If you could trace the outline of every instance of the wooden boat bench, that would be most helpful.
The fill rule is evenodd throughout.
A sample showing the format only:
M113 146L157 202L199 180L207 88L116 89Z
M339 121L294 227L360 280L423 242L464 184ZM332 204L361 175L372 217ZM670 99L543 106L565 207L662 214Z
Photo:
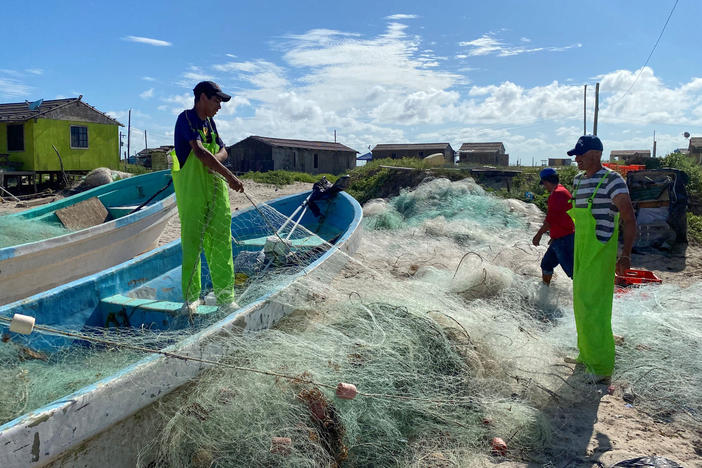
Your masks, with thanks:
M184 303L149 299L132 298L121 294L117 294L100 300L100 310L105 327L113 326L138 328L145 327L152 329L168 329L181 328L189 325L190 315L182 311ZM218 310L217 306L198 305L193 320L197 321Z

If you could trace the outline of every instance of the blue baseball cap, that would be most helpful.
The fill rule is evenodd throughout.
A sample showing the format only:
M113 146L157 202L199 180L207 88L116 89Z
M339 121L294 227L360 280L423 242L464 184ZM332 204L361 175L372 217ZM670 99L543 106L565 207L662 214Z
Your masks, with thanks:
M576 156L581 155L591 150L603 151L603 146L599 138L595 135L582 135L578 140L574 148L566 153L570 156Z
M544 177L545 178L546 178L550 176L557 175L557 171L553 168L547 167L540 171L539 175L541 180L540 180L539 184L543 184Z

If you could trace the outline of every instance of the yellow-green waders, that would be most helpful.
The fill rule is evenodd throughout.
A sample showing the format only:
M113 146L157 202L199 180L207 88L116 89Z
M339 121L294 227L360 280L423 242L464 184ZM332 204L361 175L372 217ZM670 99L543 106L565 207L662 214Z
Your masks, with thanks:
M610 239L604 244L596 238L596 221L591 212L593 200L606 175L606 173L600 180L593 193L589 198L586 208L575 208L575 201L577 186L573 194L572 208L568 212L575 224L573 291L573 304L578 340L579 354L577 360L585 365L590 373L609 377L613 372L615 357L615 347L611 324L611 319L618 237L619 213L614 218L614 231Z
M201 290L201 269L200 252L204 251L209 268L215 296L219 305L226 305L234 301L234 270L231 239L231 213L227 185L225 181L212 174L191 150L184 166L180 167L178 160L173 151L172 158L172 175L181 226L182 266L182 288L185 301L191 303L199 298ZM218 153L217 135L212 132L211 143L207 143L206 135L200 130L203 146L213 154Z

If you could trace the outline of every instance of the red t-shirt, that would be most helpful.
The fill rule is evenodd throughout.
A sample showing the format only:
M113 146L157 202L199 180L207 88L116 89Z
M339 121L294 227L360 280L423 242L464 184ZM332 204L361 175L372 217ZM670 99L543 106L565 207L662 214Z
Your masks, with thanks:
M546 221L549 225L550 237L556 239L574 233L574 224L572 218L566 213L571 207L570 199L572 198L570 193L563 185L559 184L550 195L547 202L547 210Z

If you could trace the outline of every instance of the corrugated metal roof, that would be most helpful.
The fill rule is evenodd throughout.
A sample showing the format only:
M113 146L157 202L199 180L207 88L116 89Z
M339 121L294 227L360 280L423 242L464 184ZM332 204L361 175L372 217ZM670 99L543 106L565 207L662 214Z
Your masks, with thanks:
M504 146L502 142L482 142L478 143L463 143L458 151L490 152L501 151Z
M83 105L102 115L116 124L120 126L125 126L111 117L86 103L81 100L82 96L76 98L71 98L51 100L45 100L34 110L30 109L30 102L0 104L0 121L14 121L19 122L42 116L47 113L78 101L82 105Z
M441 152L447 148L451 148L449 143L420 143L418 144L378 144L374 147L372 151L381 150L430 150L435 149Z
M255 139L272 146L281 147L286 147L307 149L311 149L348 152L358 153L358 152L349 147L339 143L332 142L312 141L275 138L256 136L251 136L247 138Z
M649 155L650 157L650 150L613 150L610 152L610 156L614 155L618 156L635 155L639 154L642 155Z

